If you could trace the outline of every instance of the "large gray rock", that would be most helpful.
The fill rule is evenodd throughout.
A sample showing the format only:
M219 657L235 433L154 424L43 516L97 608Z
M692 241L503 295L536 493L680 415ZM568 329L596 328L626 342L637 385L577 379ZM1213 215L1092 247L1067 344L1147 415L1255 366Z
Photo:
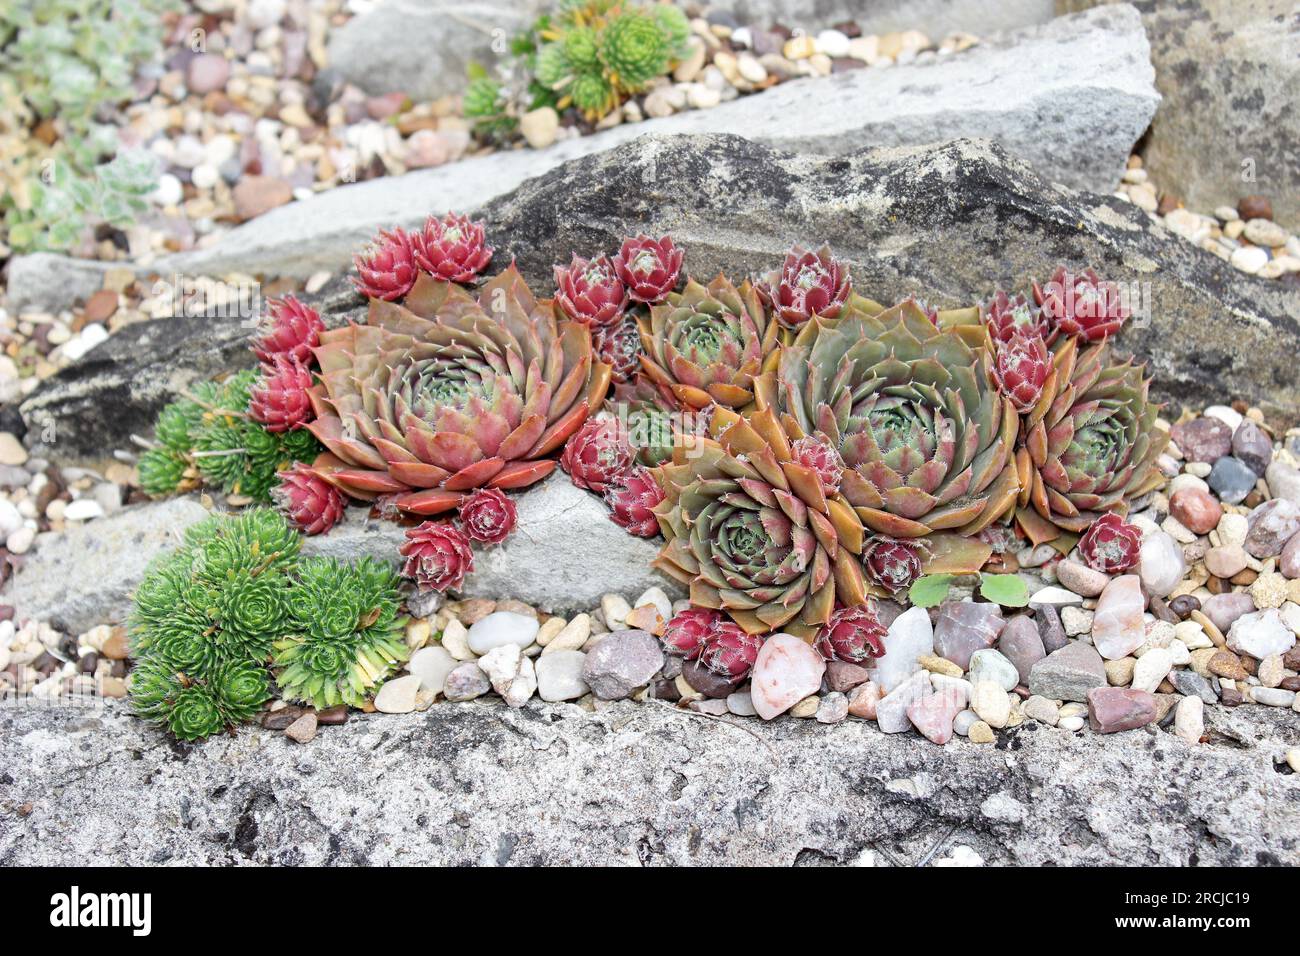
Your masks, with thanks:
M518 508L518 527L501 545L475 549L475 569L458 592L465 597L515 598L556 613L591 610L605 593L614 592L633 598L655 584L680 597L680 587L649 566L663 541L633 537L610 520L608 510L598 497L575 487L566 474L557 469L550 477L512 497ZM322 554L348 559L367 555L393 561L404 538L404 529L391 522L367 518L366 508L351 508L345 521L325 535L304 539L304 554Z
M602 594L614 591L632 599L651 586L660 586L675 598L684 596L681 587L650 567L662 540L633 537L612 522L601 499L572 485L566 474L558 473L513 497L518 509L519 524L506 543L475 550L475 569L458 593L465 597L516 598L546 610L565 614L598 606ZM186 497L139 505L61 534L42 534L0 601L14 605L18 618L46 619L69 631L82 632L97 624L124 622L131 608L131 597L149 563L159 552L177 545L185 529L208 514L195 498ZM342 523L323 536L304 538L302 553L352 559L367 556L390 562L398 562L405 529L390 521L369 518L366 507L352 507Z
M536 151L506 151L445 166L338 188L306 201L288 204L233 230L211 248L166 258L156 266L163 273L220 274L233 271L300 275L347 266L354 252L382 227L415 225L431 213L473 209L574 158L607 151L643 134L683 134L734 133L779 149L854 156L867 147L932 143L959 137L984 137L1001 143L1009 153L1026 159L1047 178L1077 188L1109 193L1115 188L1133 144L1147 127L1158 102L1145 34L1135 10L1124 5L1091 11L994 38L962 54L895 68L863 70L784 83L768 91L720 105L620 127Z
M576 252L612 251L630 230L672 235L687 251L687 269L698 277L712 277L719 269L737 277L774 267L792 242L832 241L836 252L851 262L857 288L884 302L915 294L945 308L985 299L997 288L1024 289L1062 263L1075 268L1091 265L1112 278L1141 284L1144 314L1131 321L1118 341L1152 362L1155 393L1162 398L1204 403L1242 398L1259 404L1279 423L1300 419L1300 389L1291 358L1300 351L1300 291L1281 283L1247 276L1154 223L1142 210L1117 198L1080 193L1048 184L995 145L964 140L927 148L878 150L839 159L781 154L736 136L644 138L609 153L577 160L482 208L500 264L515 259L536 290L553 289L552 266ZM153 418L138 403L161 401L149 379L159 373L178 375L226 334L222 320L213 319L188 342L158 334L151 348L122 348L94 374L77 365L47 380L21 407L29 425L53 421L60 439L42 452L64 459L105 454ZM343 291L321 304L334 323L359 314L359 298ZM247 366L247 355L233 348L234 366ZM112 390L117 381L136 383L129 389ZM86 358L97 358L113 339Z
M1156 71L1156 84L1163 98L1144 145L1143 156L1154 183L1185 200L1188 208L1208 212L1221 203L1233 205L1243 196L1260 193L1271 197L1275 219L1293 229L1300 229L1300 57L1300 21L1293 0L1138 0Z
M489 68L507 51L510 41L529 26L538 14L552 4L537 0L385 0L369 12L350 20L331 34L328 50L330 66L348 80L370 93L404 92L416 99L430 99L462 91L467 83L467 67L472 61Z
M992 865L1300 865L1300 814L1293 777L1277 771L1276 762L1294 742L1294 715L1266 707L1206 708L1211 744L1193 746L1154 728L1113 735L1073 734L1027 723L1002 735L1003 746L978 746L959 738L940 748L911 733L885 735L868 722L851 720L831 728L790 717L770 722L709 720L662 703L617 703L593 715L573 705L532 702L515 711L495 700L435 705L425 713L396 716L353 714L346 726L328 727L306 748L281 735L249 728L195 745L177 744L115 703L100 711L0 708L0 807L11 808L0 831L0 865L218 865L677 864L808 865L863 862L906 865L947 857L957 845L970 846Z
M179 498L131 508L60 533L47 532L38 536L34 547L12 579L2 601L15 607L19 620L31 617L50 622L75 635L103 623L124 622L131 607L131 598L149 562L161 551L178 545L185 529L209 514L194 498Z
M1054 0L1000 0L996 4L983 0L871 0L870 4L857 0L716 0L708 5L711 10L730 10L741 24L764 28L777 22L789 28L820 29L848 21L856 23L864 33L881 33L919 29L936 41L951 32L968 32L979 36L1045 22L1053 18Z

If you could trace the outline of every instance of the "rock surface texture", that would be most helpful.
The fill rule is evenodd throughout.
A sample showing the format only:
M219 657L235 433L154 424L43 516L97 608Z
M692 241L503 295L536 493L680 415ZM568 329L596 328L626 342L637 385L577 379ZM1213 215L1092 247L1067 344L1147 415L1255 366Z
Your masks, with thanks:
M1115 735L1073 734L1028 723L1007 732L996 747L958 741L938 748L913 733L883 734L870 724L850 720L832 729L786 716L767 725L705 719L665 704L620 702L593 715L573 705L530 703L515 711L495 701L436 705L427 712L394 716L355 715L343 726L323 728L308 750L273 732L247 729L194 746L177 744L115 704L103 711L0 709L0 807L30 809L8 813L0 835L0 865L243 864L373 865L688 864L806 865L852 863L874 850L876 864L914 864L968 845L990 864L1293 865L1300 863L1300 805L1294 800L1295 778L1279 760L1292 738L1292 715L1260 707L1207 713L1212 744L1192 747L1171 733L1143 729Z
M737 134L778 149L855 156L866 146L916 145L978 135L999 142L1009 153L1026 159L1049 180L1105 193L1115 189L1132 146L1148 126L1158 102L1146 36L1136 11L1124 5L1101 8L992 38L959 55L882 70L854 70L828 77L797 80L712 108L622 126L558 144L543 151L512 150L436 168L337 188L306 202L288 204L228 233L214 248L160 260L159 271L201 274L237 271L305 275L348 265L354 252L381 228L416 225L430 213L472 210L571 159L608 151L643 134L681 135Z
M935 147L879 150L842 158L789 155L734 136L644 138L607 153L568 163L483 208L499 265L514 257L536 290L553 289L552 266L576 251L614 250L628 230L671 235L687 250L686 269L704 278L723 270L736 278L774 267L792 243L833 239L835 252L851 263L856 288L883 302L917 295L942 308L985 300L998 287L1021 290L1059 265L1094 267L1111 279L1141 284L1143 308L1118 337L1119 346L1150 360L1156 397L1194 402L1220 396L1231 382L1234 396L1259 404L1278 424L1300 420L1300 386L1291 361L1300 350L1300 290L1237 272L1216 257L1171 234L1130 203L1049 185L994 144L962 140ZM251 359L234 344L245 332L235 319L205 319L206 329L183 342L161 322L131 328L94 352L80 365L50 378L22 406L32 446L51 422L58 440L43 451L61 460L105 453L105 448L126 447L131 433L149 429L159 406L196 365L211 375L221 342L232 367L246 367ZM341 291L320 304L331 324L362 316L361 299Z
M674 598L684 595L680 587L649 567L658 550L657 542L631 536L610 521L606 507L597 497L573 486L566 475L557 471L550 478L512 497L518 507L519 527L504 544L474 550L475 569L458 593L466 597L514 598L557 613L590 609L607 592L637 594L658 585ZM106 621L122 622L131 608L131 596L149 560L165 548L176 545L184 529L207 515L206 510L192 497L140 505L61 535L45 535L12 580L5 599L15 605L19 616L48 620L76 632ZM404 538L404 529L391 521L369 519L367 507L352 507L342 523L323 536L303 538L303 553L354 559L367 555L392 563Z

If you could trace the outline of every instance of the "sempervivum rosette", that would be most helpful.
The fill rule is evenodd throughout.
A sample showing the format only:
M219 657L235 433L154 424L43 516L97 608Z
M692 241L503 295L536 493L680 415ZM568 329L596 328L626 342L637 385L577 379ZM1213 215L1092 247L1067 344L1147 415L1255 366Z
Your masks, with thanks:
M292 468L278 473L279 484L272 489L271 496L277 507L295 527L308 536L320 534L329 530L342 519L346 503L341 493L332 485L320 478L308 466L297 462Z
M1056 330L1067 335L1077 336L1088 342L1097 342L1117 333L1131 313L1120 296L1119 287L1114 282L1103 282L1091 268L1075 273L1063 266L1058 268L1046 284L1033 284L1033 298Z
M1109 512L1102 515L1092 524L1079 541L1078 552L1087 565L1093 569L1111 575L1124 573L1139 564L1142 533L1138 527L1127 522L1117 514Z
M655 240L641 233L638 237L625 239L618 254L613 258L613 264L631 299L651 305L660 303L675 289L684 259L684 252L675 246L668 236Z
M484 285L477 300L460 287L422 276L401 306L372 300L367 324L323 332L317 352L321 382L311 391L318 418L307 427L330 451L315 462L316 472L348 494L365 500L388 495L396 508L416 514L436 514L458 506L462 492L478 487L522 488L552 472L556 463L547 457L564 443L602 401L609 382L609 367L593 361L590 331L576 322L557 322L550 300L536 300L513 266Z
M837 608L826 626L821 629L814 643L814 647L825 660L857 664L875 658L881 657L885 654L884 640L887 630L880 620L873 605L865 603L857 606Z
M779 630L810 637L829 620L837 602L855 606L865 599L863 575L857 558L863 543L863 526L849 504L840 495L828 496L814 470L795 461L790 445L770 409L745 418L719 408L710 425L715 439L703 439L689 454L679 446L672 462L656 471L667 497L654 510L667 540L654 565L689 587L693 605L724 611L750 635Z
M643 537L652 537L660 533L659 525L653 509L664 500L664 492L650 470L641 466L635 466L626 471L605 488L604 498L611 510L611 520L634 536Z
M1025 415L1015 459L1021 482L1017 523L1035 545L1068 533L1081 533L1106 512L1127 513L1131 500L1163 484L1156 462L1168 442L1168 433L1156 425L1160 406L1148 400L1150 380L1144 377L1144 367L1115 362L1106 343L1079 349L1080 341L1072 336L1059 346L1053 358L1053 370L1037 404Z
M353 258L358 275L352 281L357 290L368 298L389 301L396 300L407 294L414 284L419 273L412 246L412 236L399 227L389 231L381 232L366 249Z
M738 288L720 274L707 287L689 279L683 292L669 294L662 304L651 307L650 315L638 317L643 348L642 367L644 375L659 389L666 401L681 407L700 409L715 403L739 410L753 401L753 381L776 356L778 325L769 321L759 296L747 280Z
M459 515L466 534L472 540L486 544L495 544L505 540L517 523L517 507L509 497L497 489L482 488L464 497L459 507Z
M990 383L988 336L978 324L939 331L915 303L908 301L873 316L853 307L834 324L808 323L782 352L777 374L764 376L758 387L759 407L775 407L791 441L816 434L837 450L844 464L840 489L864 524L877 533L897 538L920 537L939 530L974 534L1009 511L1019 486L1012 456L1018 421L1015 409Z
M595 327L616 323L621 319L629 301L628 293L610 260L603 256L587 260L574 255L568 267L554 266L554 276L557 288L555 302L570 319Z
M829 247L825 246L814 253L796 244L788 253L781 269L768 274L758 284L757 289L764 302L772 309L780 323L787 328L797 329L814 317L833 320L842 312L852 291L852 284L848 268L833 256Z
M282 355L308 365L313 360L311 351L319 342L319 333L325 329L318 311L304 304L290 294L282 299L269 301L269 318L262 325L252 343L252 348L259 361L265 364L273 363L276 357Z
M1017 335L1037 336L1048 343L1052 341L1056 332L1048 315L1036 304L1030 303L1022 293L1012 296L999 290L988 303L983 304L980 310L981 318L995 342L1007 342Z
M415 265L435 278L451 282L465 283L472 282L490 262L494 250L485 244L484 223L471 221L468 216L449 213L441 219L431 216L426 221L422 229L409 235L409 240Z

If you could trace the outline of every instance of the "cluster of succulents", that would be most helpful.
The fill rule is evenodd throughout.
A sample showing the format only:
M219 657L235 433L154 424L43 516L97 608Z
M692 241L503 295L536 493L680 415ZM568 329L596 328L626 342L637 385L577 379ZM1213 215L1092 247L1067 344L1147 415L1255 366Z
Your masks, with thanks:
M88 235L90 226L102 222L125 229L147 208L145 198L156 186L158 163L143 150L119 150L117 128L103 121L111 106L133 99L132 83L138 68L162 56L163 13L180 8L174 0L22 0L0 5L0 215L5 243L16 251L71 248Z
M442 591L459 588L463 583L465 576L473 571L473 555L472 544L491 545L503 542L515 528L518 518L517 506L509 497L496 488L479 488L462 497L458 506L459 525L453 521L427 521L408 529L399 552L404 559L403 576L414 581L418 591Z
M479 65L471 65L468 85L463 101L465 115L475 123L476 130L487 138L500 138L513 130L517 113L547 105L562 110L572 107L589 122L596 122L631 96L644 91L656 78L666 75L688 54L689 20L672 2L634 2L630 0L560 0L556 11L545 14L511 44L512 56L500 72L508 79L524 75L527 88L513 97L508 90L509 82L498 81Z
M300 529L314 528L313 534L328 529L341 513L341 501L322 481L297 469L296 476L282 492L283 475L300 463L313 461L322 449L306 426L315 415L310 395L313 383L314 350L324 326L318 313L292 297L270 303L270 317L251 344L261 368L240 371L223 380L197 384L179 400L166 405L156 419L154 444L139 459L140 486L150 495L162 496L208 486L261 503L282 501Z
M272 672L284 697L326 707L344 702L359 707L405 657L397 575L392 568L367 559L353 566L326 558L299 558L300 536L283 516L267 508L252 508L236 516L212 515L185 531L182 547L155 560L137 591L128 629L136 662L130 694L138 715L159 722L181 740L197 740L251 719L272 696Z

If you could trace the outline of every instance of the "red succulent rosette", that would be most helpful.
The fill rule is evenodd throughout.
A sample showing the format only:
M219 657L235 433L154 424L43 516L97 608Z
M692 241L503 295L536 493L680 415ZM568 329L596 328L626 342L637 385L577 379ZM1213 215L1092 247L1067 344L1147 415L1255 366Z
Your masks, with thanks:
M1117 333L1132 312L1123 304L1117 283L1102 281L1091 268L1075 273L1061 266L1044 286L1033 283L1033 298L1056 329L1067 335L1076 336L1087 342L1097 342Z
M273 501L290 522L303 533L310 536L326 532L342 519L347 501L338 490L318 476L305 463L297 463L289 469L278 473L281 482L270 491Z
M1007 342L1017 335L1038 336L1047 343L1051 342L1054 335L1054 328L1050 318L1038 304L1031 303L1022 293L1010 297L1006 292L998 290L989 302L980 305L981 319L996 342Z
M609 325L619 320L627 308L629 297L627 290L610 260L603 256L587 260L574 254L569 267L554 266L554 275L557 288L555 301L568 317L583 324L594 326Z
M1080 539L1078 547L1080 554L1088 566L1097 571L1113 575L1125 572L1138 564L1142 537L1140 529L1124 520L1119 514L1107 513L1097 518Z
M413 257L412 236L399 227L389 231L382 231L369 246L353 259L358 275L353 282L358 291L369 298L387 301L394 301L403 297L413 286L419 272Z
M726 618L721 612L705 608L691 607L673 616L667 624L661 639L667 652L683 657L688 660L694 660L699 656L706 638L713 633Z
M587 420L567 442L560 460L561 465L576 486L601 494L633 465L635 456L624 427L616 418L599 418Z
M264 425L268 432L281 432L298 428L312 420L314 412L309 393L313 380L311 372L298 360L277 354L270 364L264 366L262 376L249 392L249 413L254 420Z
M260 362L270 364L276 356L283 355L309 366L313 360L312 350L319 344L319 333L325 329L318 311L306 305L290 294L282 299L269 300L269 319L264 322L252 344L252 349Z
M776 316L780 324L786 328L797 329L814 317L833 319L840 314L852 291L852 281L847 267L833 256L829 247L824 246L816 252L808 251L796 244L788 254L781 269L768 274L754 286L764 303Z
M882 535L869 538L863 548L862 557L864 568L870 580L893 595L906 591L921 574L923 561L929 556L929 551L922 539L898 539Z
M1034 409L1042 396L1047 379L1053 367L1051 354L1042 338L1037 335L1017 334L1005 341L998 341L995 345L996 352L993 373L999 388L1011 401L1019 413L1027 413Z
M793 461L813 471L817 476L826 495L833 496L839 492L845 463L837 450L825 439L817 435L809 435L791 442L792 457Z
M850 607L840 606L833 612L830 621L820 630L813 646L826 661L838 661L856 664L868 659L881 657L885 654L884 640L887 630L880 621L873 606L869 603Z
M449 213L440 219L431 215L421 229L411 234L410 239L416 266L436 278L449 282L470 283L485 269L492 257L494 249L485 245L484 223L471 221L468 216Z
M723 619L704 639L698 657L699 664L715 674L733 682L742 679L751 671L764 638L757 635L751 635L733 621Z
M603 496L611 509L611 520L634 536L643 537L652 537L660 533L660 528L653 509L665 499L665 493L648 468L637 466L631 468L607 486Z
M613 264L631 299L645 304L657 304L675 289L682 268L684 251L676 247L667 235L656 241L643 233L634 238L625 238L619 252L613 259Z
M403 576L414 581L420 591L443 591L460 587L466 575L473 571L473 556L468 536L449 522L434 522L428 521L406 531L405 541L399 548L400 555L406 559L403 569Z
M615 383L622 384L629 382L639 369L642 346L637 322L634 316L626 313L620 320L601 326L592 326L592 336L593 350L598 360L610 366L612 371L612 379Z
M494 544L503 541L517 524L517 508L514 502L500 490L491 488L481 488L465 496L459 507L459 515L465 531L470 538L481 543Z

